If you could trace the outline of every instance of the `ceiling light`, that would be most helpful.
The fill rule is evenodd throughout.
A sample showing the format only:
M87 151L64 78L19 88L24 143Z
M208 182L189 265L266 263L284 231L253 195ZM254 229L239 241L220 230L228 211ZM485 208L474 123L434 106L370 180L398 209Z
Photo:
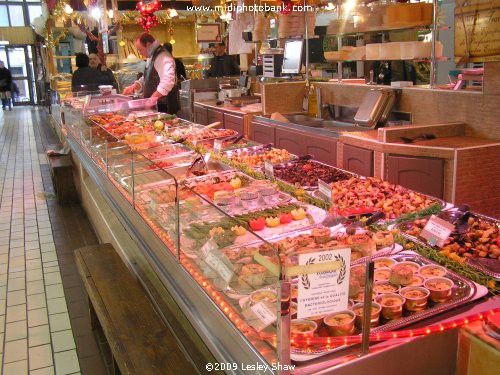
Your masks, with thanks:
M114 13L113 9L109 9L107 12L108 16L108 18L113 19Z
M73 10L70 4L66 4L64 7L64 12L69 15L70 14L74 11Z
M96 8L98 7L91 9L91 15L94 19L99 20L101 17L101 12L100 8Z

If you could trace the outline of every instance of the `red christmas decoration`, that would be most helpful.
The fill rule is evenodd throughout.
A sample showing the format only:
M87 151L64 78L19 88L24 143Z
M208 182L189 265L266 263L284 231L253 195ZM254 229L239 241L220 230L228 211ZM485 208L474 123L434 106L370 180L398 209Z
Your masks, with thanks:
M145 32L149 31L151 27L158 25L158 18L153 14L161 8L161 3L157 0L146 4L141 1L137 4L136 9L140 12L141 16L139 23L143 28Z
M290 13L293 9L293 2L290 0L282 0L281 3L281 7L282 7L280 12L283 14L286 14Z

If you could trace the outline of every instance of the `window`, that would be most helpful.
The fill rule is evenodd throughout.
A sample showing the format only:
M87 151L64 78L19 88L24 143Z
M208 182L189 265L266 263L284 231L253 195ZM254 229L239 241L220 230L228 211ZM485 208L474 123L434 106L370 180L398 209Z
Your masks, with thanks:
M30 26L31 22L42 14L42 2L39 0L0 0L0 27L19 26Z
M0 5L0 27L10 26L9 23L9 19L6 5Z
M42 9L40 5L28 5L28 9L29 19L30 24L32 23L34 19L42 15Z
M23 6L21 5L9 5L9 8L10 26L25 26L24 13Z

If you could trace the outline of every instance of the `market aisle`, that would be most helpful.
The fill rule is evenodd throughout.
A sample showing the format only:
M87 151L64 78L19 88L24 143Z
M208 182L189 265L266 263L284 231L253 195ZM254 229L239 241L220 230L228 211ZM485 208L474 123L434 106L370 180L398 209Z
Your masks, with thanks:
M74 242L68 243L67 228L61 215L66 213L58 210L56 200L47 200L44 194L51 186L47 162L41 141L44 132L39 122L45 121L43 109L16 108L11 112L0 113L0 344L0 355L4 375L38 374L75 374L89 366L84 354L91 358L93 373L104 373L104 365L95 362L100 359L97 348L90 331L90 327L85 324L86 304L81 302L84 298L79 281L69 259L61 258L61 252L72 254L72 249L87 244L76 236ZM71 225L76 225L79 217L67 218ZM69 309L73 302L78 303L70 314ZM72 281L71 286L66 282L64 274ZM66 214L75 210L69 208ZM86 342L79 340L85 336ZM88 374L92 371L81 371Z

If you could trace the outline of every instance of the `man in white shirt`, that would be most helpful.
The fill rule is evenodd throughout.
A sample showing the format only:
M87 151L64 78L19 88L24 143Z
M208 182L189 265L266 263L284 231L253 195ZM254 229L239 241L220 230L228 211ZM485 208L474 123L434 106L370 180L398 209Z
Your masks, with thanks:
M132 94L134 91L143 93L143 98L158 98L158 111L174 114L179 110L179 94L177 84L176 86L175 65L173 57L155 40L153 36L147 33L144 33L136 38L135 45L137 49L143 56L147 57L146 66L143 76L132 85L128 86L124 91L124 94Z

